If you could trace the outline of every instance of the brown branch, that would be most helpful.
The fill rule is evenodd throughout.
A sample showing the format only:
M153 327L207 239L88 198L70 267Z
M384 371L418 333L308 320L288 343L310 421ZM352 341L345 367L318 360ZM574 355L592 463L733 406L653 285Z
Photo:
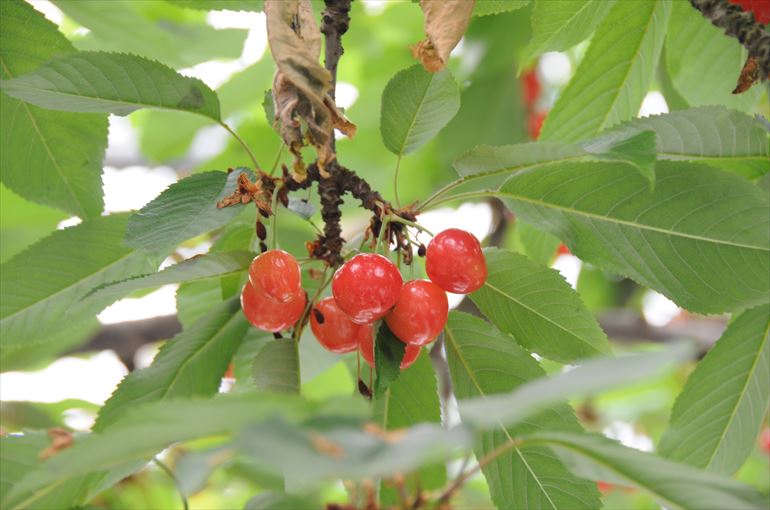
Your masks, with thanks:
M338 62L344 51L341 41L342 35L346 33L349 27L350 18L349 13L351 6L351 0L324 0L325 8L322 14L322 22L321 31L325 37L325 66L332 76L332 89L330 93L331 98L335 99L336 79Z

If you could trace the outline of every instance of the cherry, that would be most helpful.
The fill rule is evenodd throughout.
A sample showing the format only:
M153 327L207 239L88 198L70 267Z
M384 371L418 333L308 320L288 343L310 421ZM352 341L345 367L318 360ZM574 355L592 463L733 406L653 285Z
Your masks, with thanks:
M429 277L436 285L449 292L467 294L479 289L485 282L487 275L486 263L478 240L471 233L458 229L447 229L436 235L428 246L426 256L426 271Z
M540 96L542 88L535 69L531 69L523 74L521 80L522 80L522 84L524 100L526 106L531 107L537 101Z
M405 343L421 346L432 342L438 335L446 323L448 315L448 301L445 292L438 286L429 280L412 280L403 285L394 309L385 318L385 322L394 334Z
M272 332L278 332L286 329L295 324L302 315L307 299L305 293L303 292L287 303L277 303L255 287L248 281L241 292L241 306L246 317L253 325L259 329Z
M546 112L533 112L528 115L527 125L528 133L531 139L536 140L539 138L539 135L546 117Z
M301 275L300 266L292 255L282 250L274 249L265 252L256 257L251 263L249 269L249 280L254 287L261 290L266 297L278 303L287 303L303 293L301 286Z
M558 248L557 251L557 255L570 255L571 253L569 249L565 244L561 243Z
M755 20L761 24L766 24L770 23L770 3L766 0L729 0L731 3L739 5L744 11L753 13L755 17Z
M403 282L400 272L392 262L381 255L369 253L363 253L355 256L338 269L333 278L332 289L336 303L350 318L355 324L370 324L384 316L396 302Z
M350 319L338 306L333 297L327 297L316 303L310 315L310 322L311 328L318 342L326 349L332 352L340 354L357 350L360 341L364 336L372 337L372 325L360 325L353 323Z
M359 348L361 354L364 359L371 367L375 367L374 356L374 349L373 334L371 334L362 337ZM404 370L413 364L418 357L421 351L421 346L406 344L403 358L400 365L400 369Z

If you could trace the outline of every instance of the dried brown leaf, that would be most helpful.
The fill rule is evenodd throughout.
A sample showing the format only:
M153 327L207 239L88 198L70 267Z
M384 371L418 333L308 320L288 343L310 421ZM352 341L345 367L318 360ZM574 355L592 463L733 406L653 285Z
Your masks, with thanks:
M41 461L51 457L61 451L73 445L74 439L71 433L65 429L57 427L53 428L47 430L48 435L51 440L51 445L42 451L38 456Z
M761 68L759 61L756 57L749 55L741 71L736 87L732 92L732 94L740 94L750 89L753 84L758 81L762 81ZM763 78L765 79L770 79L770 75Z
M313 446L319 453L334 458L340 458L344 457L344 451L341 446L329 439L319 434L311 433L310 439Z
M470 20L476 0L420 0L420 4L424 14L424 23L427 39L420 42L412 48L413 55L420 60L427 71L436 72L444 68L451 52L463 36Z

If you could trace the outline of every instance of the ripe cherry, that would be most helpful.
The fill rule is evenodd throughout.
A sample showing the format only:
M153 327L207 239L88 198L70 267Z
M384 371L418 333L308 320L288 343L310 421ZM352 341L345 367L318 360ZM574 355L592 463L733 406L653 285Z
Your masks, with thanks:
M458 229L447 229L436 235L428 246L426 257L426 271L429 277L436 285L449 292L465 294L470 293L480 288L485 282L487 275L486 263L478 240L471 233Z
M521 79L525 105L531 108L540 96L542 87L535 69L530 69L523 74Z
M342 266L333 276L332 289L336 303L350 318L355 324L370 324L384 316L396 302L403 282L401 275L396 266L389 260L381 255L369 253L363 253L355 256Z
M264 295L275 302L284 303L291 301L303 292L301 286L301 271L296 259L290 254L282 250L274 249L261 254L252 261L249 268L249 280L254 287L261 290Z
M362 337L359 348L361 354L364 359L371 367L375 367L374 358L374 349L373 334L371 334ZM400 365L400 369L404 370L413 364L419 356L422 346L406 344L403 358Z
M426 345L435 339L441 331L446 323L448 315L448 301L445 292L433 282L426 280L412 280L403 285L394 309L385 318L385 322L394 334L405 343L416 345Z
M766 24L770 23L770 3L766 0L729 0L731 3L739 5L745 11L754 13L755 20L761 24Z
M372 337L372 325L356 325L338 306L333 297L327 297L316 303L310 315L310 322L311 328L318 342L326 349L332 352L340 354L357 350L360 340L366 336Z
M287 303L279 303L271 299L254 287L251 283L247 282L241 293L241 305L246 318L257 328L265 331L278 332L286 329L295 324L302 315L307 299L304 292Z

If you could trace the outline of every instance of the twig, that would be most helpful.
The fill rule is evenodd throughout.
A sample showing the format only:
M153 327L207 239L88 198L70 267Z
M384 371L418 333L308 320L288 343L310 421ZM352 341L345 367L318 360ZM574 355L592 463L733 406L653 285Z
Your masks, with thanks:
M349 13L351 6L351 0L324 0L325 8L322 14L322 22L321 31L325 37L325 66L332 76L332 89L330 93L331 98L335 99L337 68L339 60L344 51L341 41L342 35L346 33L349 27L350 18Z

